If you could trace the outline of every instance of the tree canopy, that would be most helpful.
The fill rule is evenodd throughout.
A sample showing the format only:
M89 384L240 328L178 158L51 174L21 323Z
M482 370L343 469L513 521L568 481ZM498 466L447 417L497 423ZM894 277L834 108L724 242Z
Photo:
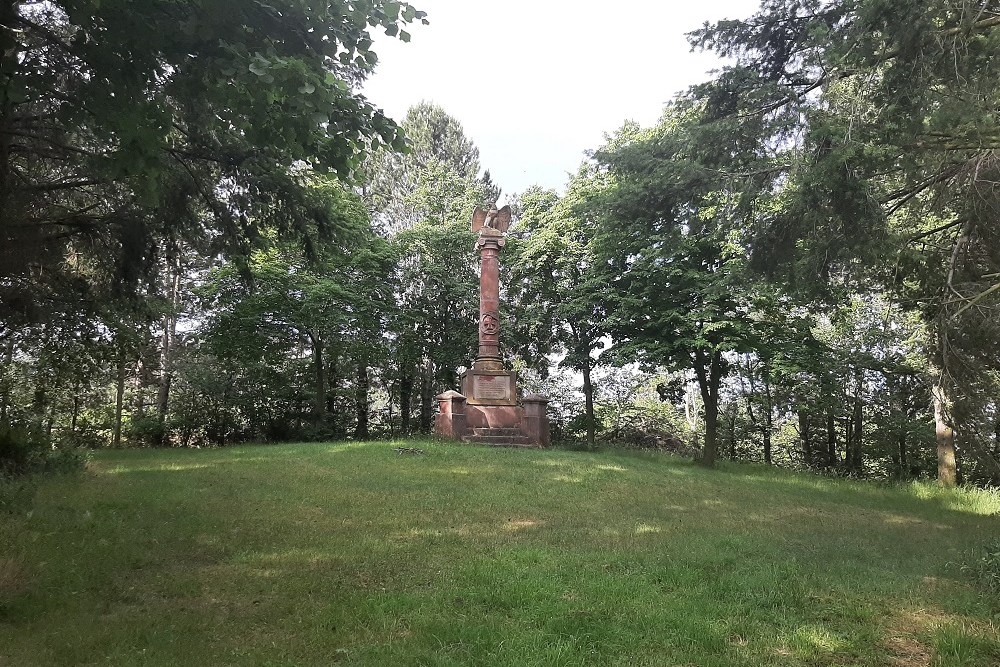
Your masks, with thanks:
M133 2L86 0L79 2L7 2L0 10L0 270L4 278L0 296L4 317L33 317L29 311L63 289L88 286L108 292L135 284L157 260L157 244L162 238L187 240L210 254L223 251L244 258L265 227L303 238L309 230L327 234L322 208L310 199L303 173L331 170L347 178L366 152L377 145L404 146L398 127L354 90L377 62L370 33L372 27L407 38L401 26L425 16L406 2L339 3L175 1ZM81 270L63 269L66 256Z
M478 268L468 217L503 194L459 119L431 100L414 105L398 124L367 101L360 88L377 63L372 37L379 31L406 41L408 24L427 21L424 13L402 2L83 1L6 3L0 16L0 418L34 445L184 445L259 440L390 437L432 429L435 394L453 388L475 354ZM523 391L549 393L554 440L581 446L654 447L696 456L707 466L724 457L870 478L936 476L945 484L1000 480L1000 262L999 183L1000 11L990 3L961 0L765 0L753 17L705 25L688 36L692 46L726 58L723 68L672 98L651 128L628 122L592 150L561 191L536 187L507 195L515 217L500 259L505 361L520 374Z

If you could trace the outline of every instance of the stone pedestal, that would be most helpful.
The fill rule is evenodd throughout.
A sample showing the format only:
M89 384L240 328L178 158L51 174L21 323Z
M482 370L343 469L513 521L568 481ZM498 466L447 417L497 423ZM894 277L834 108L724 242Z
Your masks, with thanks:
M549 427L549 421L547 415L547 404L549 399L538 394L530 394L523 397L524 411L524 420L522 429L527 437L541 447L546 447L550 444Z
M466 401L466 397L456 391L450 390L436 397L439 404L439 411L435 418L435 433L440 436L459 440L467 434Z

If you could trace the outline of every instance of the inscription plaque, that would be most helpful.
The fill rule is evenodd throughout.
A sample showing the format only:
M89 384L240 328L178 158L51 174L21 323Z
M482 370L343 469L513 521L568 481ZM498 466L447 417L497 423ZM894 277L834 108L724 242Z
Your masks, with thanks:
M500 400L507 401L511 400L511 377L507 375L485 375L475 374L473 377L473 398L481 400Z

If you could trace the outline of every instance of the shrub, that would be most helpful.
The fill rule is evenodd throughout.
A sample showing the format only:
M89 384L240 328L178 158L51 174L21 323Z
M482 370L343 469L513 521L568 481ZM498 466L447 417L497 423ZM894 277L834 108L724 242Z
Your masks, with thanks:
M49 442L35 429L15 425L7 426L0 426L0 475L11 477L25 474L39 470L44 467L47 450L51 449Z
M39 430L13 424L13 426L0 426L0 512L22 511L30 506L36 487L35 475L42 473L69 473L80 469L86 464L86 453L84 449L69 445L54 448Z
M140 446L160 446L165 440L166 431L163 423L156 416L144 416L142 417L134 417L129 424L127 435L129 441Z
M992 540L974 554L972 558L960 568L975 580L981 592L991 597L997 605L1000 605L1000 540Z

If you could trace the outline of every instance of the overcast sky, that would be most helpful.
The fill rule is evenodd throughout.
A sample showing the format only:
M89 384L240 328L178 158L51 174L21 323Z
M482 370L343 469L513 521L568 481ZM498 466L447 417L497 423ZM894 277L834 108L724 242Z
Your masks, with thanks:
M720 64L711 54L692 53L684 35L707 21L751 16L759 0L704 0L700 2L668 0L620 0L616 2L583 2L567 0L413 0L416 7L427 12L430 25L409 27L413 39L408 44L385 37L375 42L380 61L375 74L366 84L362 93L394 118L401 121L409 107L423 100L437 103L461 122L468 137L479 147L481 162L508 195L534 184L561 189L583 159L583 151L600 147L604 136L631 119L650 126L659 116L663 106L675 93L706 78L706 73Z

